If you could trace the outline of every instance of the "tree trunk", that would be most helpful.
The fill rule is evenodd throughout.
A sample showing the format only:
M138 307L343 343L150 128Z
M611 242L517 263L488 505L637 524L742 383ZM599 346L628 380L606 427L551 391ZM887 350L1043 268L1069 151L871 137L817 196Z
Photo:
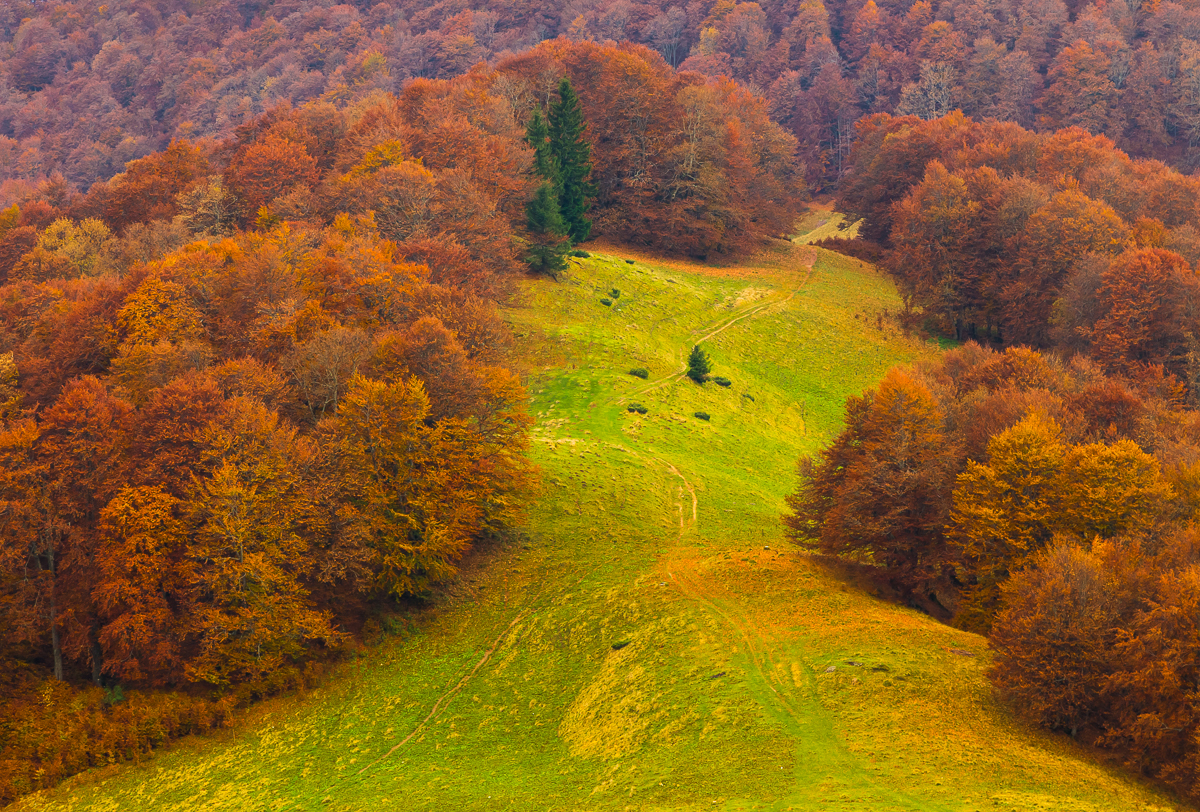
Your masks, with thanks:
M90 633L90 644L89 648L90 652L92 671L92 679L95 685L102 686L102 650L98 638L98 629L93 627Z
M50 578L48 600L48 615L51 637L54 672L55 680L64 681L63 662L60 637L57 620L56 591L56 580L57 574L55 549L52 543L46 551L44 571L49 572ZM40 567L42 562L39 556L38 562Z
M64 681L62 652L59 631L57 626L56 605L56 600L52 584L50 595L49 606L49 613L52 647L53 654L54 676L57 681Z

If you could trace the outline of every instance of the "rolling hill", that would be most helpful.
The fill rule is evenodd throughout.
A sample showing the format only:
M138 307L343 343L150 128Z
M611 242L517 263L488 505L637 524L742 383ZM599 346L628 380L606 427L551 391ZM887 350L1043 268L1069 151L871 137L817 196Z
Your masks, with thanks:
M174 745L142 765L97 770L16 804L21 810L158 810L577 809L1163 810L1182 808L1164 794L1096 761L1088 750L1020 723L990 695L986 641L869 594L848 575L787 545L779 522L799 454L814 450L840 428L845 397L875 383L888 368L937 351L902 334L886 314L900 305L891 283L868 266L798 242L769 249L738 266L664 260L610 245L574 262L564 281L529 280L508 316L528 356L536 459L544 482L524 535L476 554L453 587L418 619L306 695L258 705L231 731ZM681 375L687 352L699 342L730 386L696 385ZM830 230L819 218L806 228Z

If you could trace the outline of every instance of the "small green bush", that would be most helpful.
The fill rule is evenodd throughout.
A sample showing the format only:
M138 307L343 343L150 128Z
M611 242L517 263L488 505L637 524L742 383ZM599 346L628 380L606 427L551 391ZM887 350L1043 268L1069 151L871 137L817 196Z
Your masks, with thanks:
M611 306L613 302L612 301L611 299L607 298L603 298L599 301L604 305L607 306Z
M571 256L579 258L588 258L591 256L589 252L581 249L577 249L571 252Z
M717 376L710 379L719 386L723 387L727 387L731 386L731 381L726 378Z
M745 393L741 395L744 398L754 403L755 399L752 395L748 393Z
M624 261L628 264L635 264L635 260L631 259L627 259Z
M698 411L693 414L697 418L706 421L710 421L710 415L707 413L702 411Z
M615 299L620 297L621 294L619 290L615 288L610 291L610 295Z
M389 636L400 636L405 634L409 629L409 625L407 621L395 615L384 615L380 620L381 628L382 632Z
M648 379L649 375L649 371L645 368L634 368L629 371L630 375L643 379Z
M648 412L648 408L639 403L630 403L627 407L627 411L632 413L633 412L644 415Z

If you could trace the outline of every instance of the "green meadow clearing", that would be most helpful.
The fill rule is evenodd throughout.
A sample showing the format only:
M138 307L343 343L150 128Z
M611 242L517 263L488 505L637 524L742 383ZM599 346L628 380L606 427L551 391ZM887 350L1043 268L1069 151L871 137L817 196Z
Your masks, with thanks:
M743 265L727 267L658 260L613 246L574 263L562 281L529 281L508 315L528 356L535 457L544 483L523 535L472 557L462 576L410 631L388 639L305 695L268 701L216 737L191 739L160 752L144 764L92 772L17 804L22 810L787 810L1162 810L1183 808L1156 790L1102 764L1068 740L1035 732L992 699L984 674L989 660L984 640L879 599L784 542L779 519L799 455L816 449L840 428L844 398L875 383L890 366L937 351L900 334L884 311L900 306L890 282L857 261L797 243L778 245ZM730 386L698 385L682 377L684 358L700 342ZM831 229L817 217L804 230Z

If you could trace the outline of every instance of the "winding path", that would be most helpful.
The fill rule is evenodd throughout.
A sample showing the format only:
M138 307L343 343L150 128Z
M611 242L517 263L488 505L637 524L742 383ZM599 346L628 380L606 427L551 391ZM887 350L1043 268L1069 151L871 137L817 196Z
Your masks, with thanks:
M525 610L518 614L510 624L493 642L471 671L462 677L456 685L447 691L438 698L427 716L402 740L377 759L362 768L357 774L361 775L388 758L411 740L445 709L449 702L488 661L512 631L527 614L529 610Z

